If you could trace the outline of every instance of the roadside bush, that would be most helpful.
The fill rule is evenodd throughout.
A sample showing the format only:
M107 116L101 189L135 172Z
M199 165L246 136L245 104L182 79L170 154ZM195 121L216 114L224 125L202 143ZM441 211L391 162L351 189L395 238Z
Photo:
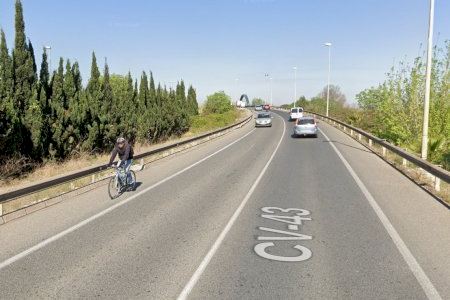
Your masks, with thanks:
M226 95L224 91L220 91L208 96L203 111L206 114L214 114L212 113L222 114L232 109L231 100L230 96Z

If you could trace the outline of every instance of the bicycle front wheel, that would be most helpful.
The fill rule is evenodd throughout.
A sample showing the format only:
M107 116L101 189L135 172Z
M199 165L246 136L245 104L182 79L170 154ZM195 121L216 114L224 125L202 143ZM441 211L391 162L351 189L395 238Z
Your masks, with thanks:
M115 176L111 178L108 185L108 193L111 199L114 199L118 197L123 193L121 185L117 176Z

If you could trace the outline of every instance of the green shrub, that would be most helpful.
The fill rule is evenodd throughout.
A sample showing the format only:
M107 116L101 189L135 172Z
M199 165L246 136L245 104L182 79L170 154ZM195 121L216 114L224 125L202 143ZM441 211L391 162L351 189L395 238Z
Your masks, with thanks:
M232 108L231 102L231 98L227 95L226 95L224 91L220 91L208 96L204 107L203 112L207 114L221 114L231 110Z

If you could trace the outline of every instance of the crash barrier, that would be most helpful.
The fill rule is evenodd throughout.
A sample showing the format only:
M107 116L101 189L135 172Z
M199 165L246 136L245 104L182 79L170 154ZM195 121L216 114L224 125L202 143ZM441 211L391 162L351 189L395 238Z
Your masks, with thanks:
M78 171L63 175L50 179L31 184L28 186L0 194L0 223L7 222L10 218L6 216L18 210L22 210L21 215L53 204L59 200L52 201L52 199L88 186L96 187L96 183L103 181L113 175L107 164L97 165ZM143 167L145 158L157 156L156 160L184 150L199 144L204 140L206 141L224 134L230 129L241 127L250 121L254 117L251 115L238 122L226 127L191 138L183 140L142 153L134 155L134 161L141 160L142 169ZM18 202L13 205L6 205L13 201ZM50 189L56 190L49 193L45 191ZM180 151L176 148L182 148ZM13 219L17 216L11 216Z
M389 151L401 158L400 164L405 168L408 164L408 163L418 167L420 172L431 180L433 184L432 187L436 192L441 192L443 183L448 185L450 182L450 172L419 157L406 151L406 150L392 144L363 130L343 122L335 118L312 112L304 111L307 113L316 116L316 118L326 121L361 142L364 137L367 141L365 145L382 157L387 158ZM285 109L277 108L277 109L285 111L290 111ZM375 149L376 145L378 145L379 149Z

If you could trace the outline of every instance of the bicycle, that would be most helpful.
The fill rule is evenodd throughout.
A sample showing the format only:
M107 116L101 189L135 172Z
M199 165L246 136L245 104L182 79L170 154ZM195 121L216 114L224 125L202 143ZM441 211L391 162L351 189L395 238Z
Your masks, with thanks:
M108 186L108 192L111 199L115 199L121 195L126 191L130 191L134 189L136 182L136 176L134 170L130 170L129 169L127 173L127 169L121 166L115 167L116 173L110 180Z

